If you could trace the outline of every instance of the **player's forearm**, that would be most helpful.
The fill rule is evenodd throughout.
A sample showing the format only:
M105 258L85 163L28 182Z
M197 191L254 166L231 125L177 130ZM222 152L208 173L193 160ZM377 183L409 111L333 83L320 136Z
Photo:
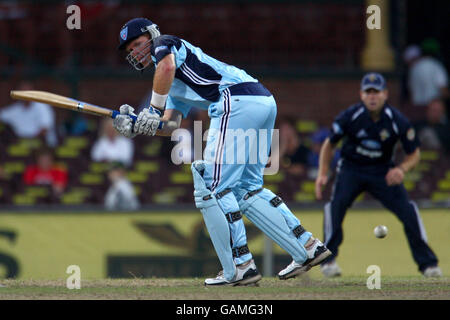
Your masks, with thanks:
M411 154L406 156L403 162L398 165L399 168L405 173L409 171L415 167L418 163L420 160L420 149L418 148Z
M319 168L318 175L321 176L327 176L331 161L333 157L334 153L334 149L328 138L327 138L323 144L320 151L319 162Z
M155 71L153 82L152 96L151 98L150 105L154 108L159 110L162 112L165 108L168 96L172 83L174 79L176 69L173 54L170 54L161 60L158 64ZM156 133L159 135L167 135L171 133L172 124L168 123L166 128L163 127L160 134Z
M155 72L153 82L153 91L160 95L166 95L170 90L172 83L174 79L176 69L173 54L170 54L160 61L157 66Z
M156 68L153 81L153 87L151 105L159 109L163 109L165 106L165 101L172 85L175 75L176 67L173 53L169 54L159 62ZM179 128L181 121L180 117L174 115L170 112L163 115L161 120L163 123L162 129L156 131L156 135L161 136L170 136L175 129Z

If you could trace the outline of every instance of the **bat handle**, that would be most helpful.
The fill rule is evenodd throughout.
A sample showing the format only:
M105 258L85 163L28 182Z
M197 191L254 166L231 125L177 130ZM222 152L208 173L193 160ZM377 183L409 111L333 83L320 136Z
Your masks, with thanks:
M119 114L120 116L120 112L116 110L113 110L111 116L112 119L116 118ZM132 119L133 125L136 122L137 118L137 116L131 115L127 115ZM162 129L163 127L163 122L161 121L159 125L158 129Z

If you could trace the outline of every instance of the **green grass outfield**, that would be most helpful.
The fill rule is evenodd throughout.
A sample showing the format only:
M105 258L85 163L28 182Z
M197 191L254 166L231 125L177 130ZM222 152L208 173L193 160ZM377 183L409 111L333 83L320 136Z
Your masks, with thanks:
M63 281L6 280L2 282L5 287L0 287L0 299L14 300L19 299L90 299L139 300L143 299L154 300L298 300L356 300L360 299L369 300L430 300L450 300L450 279L446 277L437 279L426 279L419 276L413 277L394 277L386 276L381 278L381 289L367 289L366 277L345 277L333 279L311 279L307 274L298 278L282 281L275 278L263 278L257 286L235 287L206 287L202 285L203 279L125 279L103 280L90 280L82 282L80 289L67 289Z
M380 267L382 276L414 276L419 275L418 268L414 261L401 223L394 214L386 210L372 210L350 209L343 222L344 240L339 249L339 254L337 260L345 276L365 276L368 265L376 265ZM450 277L450 209L423 209L420 210L422 221L425 227L428 243L439 259L439 264L445 276ZM297 210L296 215L300 218L306 229L311 230L313 234L323 236L322 226L323 220L321 213L309 211L303 212ZM388 226L388 234L384 239L379 239L374 236L373 229L380 224ZM312 269L309 273L312 278L321 277L320 270Z
M338 262L343 271L343 277L334 279L324 279L317 266L301 277L284 281L271 277L264 277L256 287L235 287L207 288L203 286L203 278L175 279L171 278L129 279L103 279L92 277L82 278L80 290L70 290L66 288L65 268L61 272L62 276L55 279L30 278L15 280L0 280L0 299L117 299L206 300L210 299L217 300L244 299L253 300L278 299L282 300L303 299L424 299L450 299L450 211L443 209L422 209L421 214L430 246L438 256L444 277L437 279L427 279L420 275L414 262L401 224L394 215L385 210L371 210L351 209L344 220L344 241L340 249ZM322 214L318 211L295 211L303 225L315 235L322 238ZM369 274L366 269L372 265L378 266L381 271L381 289L369 290L366 285ZM390 231L385 239L377 239L373 234L373 228L380 224L386 225ZM177 213L177 223L188 231L193 219ZM8 228L14 228L14 222L27 217L19 214L16 221L8 216L1 217ZM263 242L259 240L249 243L252 250L260 250ZM44 218L58 221L56 214L46 214ZM39 225L38 217L33 214L28 216L36 219L34 227ZM131 217L147 216L140 213L130 213ZM159 220L169 213L158 212ZM275 253L283 253L281 249L275 246ZM103 232L110 232L106 224ZM20 241L15 245L5 245L13 247L21 245ZM81 215L90 219L88 212ZM105 219L104 215L100 218L92 217L92 219ZM122 217L112 215L116 220ZM146 242L142 240L144 248Z

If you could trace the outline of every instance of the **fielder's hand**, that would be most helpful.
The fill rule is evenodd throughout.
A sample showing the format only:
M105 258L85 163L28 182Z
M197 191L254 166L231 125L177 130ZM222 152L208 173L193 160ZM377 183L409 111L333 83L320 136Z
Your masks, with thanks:
M152 107L149 107L140 112L136 121L134 128L134 133L141 134L150 136L154 136L160 124L160 117L161 113L156 109Z
M134 114L134 108L126 104L120 107L120 115L116 116L116 117L113 122L114 127L119 133L128 138L133 138L138 134L134 132L133 131L133 123L131 117L128 115L132 115L136 116L136 114Z
M328 180L328 177L326 176L319 176L316 178L315 185L315 194L317 199L320 200L322 199L322 191L323 187L327 184Z
M389 170L385 178L386 182L388 186L398 185L401 184L404 178L404 173L402 169L398 167L396 167Z

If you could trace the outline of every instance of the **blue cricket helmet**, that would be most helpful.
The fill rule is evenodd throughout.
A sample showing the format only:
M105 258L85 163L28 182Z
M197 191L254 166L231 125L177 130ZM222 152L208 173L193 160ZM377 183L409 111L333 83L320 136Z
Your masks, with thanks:
M129 42L148 32L153 40L156 37L160 36L159 27L151 21L145 18L134 18L126 23L121 29L119 35L119 39L120 43L118 47L119 50L123 50Z

